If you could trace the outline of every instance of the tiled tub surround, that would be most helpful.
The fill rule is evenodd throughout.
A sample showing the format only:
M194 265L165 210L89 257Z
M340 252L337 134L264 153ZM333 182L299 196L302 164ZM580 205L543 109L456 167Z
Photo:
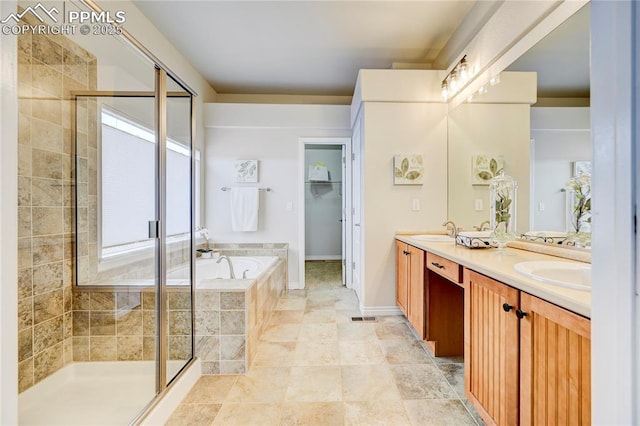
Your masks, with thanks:
M74 180L77 174L83 186L83 196L86 202L78 212L80 218L79 241L85 241L90 224L87 219L91 193L95 202L95 178L97 145L95 117L95 103L83 102L78 105L78 155L82 157L75 171L73 158L75 149L72 137L72 103L70 99L72 91L96 89L96 57L61 35L33 35L26 33L18 36L18 89L19 93L18 164L18 325L19 391L22 392L72 361L72 289L74 278L74 243L76 239L74 224ZM26 14L23 24L41 24L32 15Z
M245 372L252 359L258 339L286 284L286 262L279 258L274 264L255 279L240 280L204 280L206 288L195 288L195 321L196 355L202 359L203 374L228 374ZM155 313L155 290L150 287L142 287L138 290L129 286L120 291L111 287L79 287L73 297L73 361L138 361L155 359L156 318ZM190 293L188 287L168 287L169 360L187 359L190 353L191 316Z

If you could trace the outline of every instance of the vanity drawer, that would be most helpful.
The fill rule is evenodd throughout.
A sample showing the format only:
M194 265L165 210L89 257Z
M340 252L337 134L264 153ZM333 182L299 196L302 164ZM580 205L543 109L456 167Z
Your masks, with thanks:
M449 280L457 284L462 284L462 267L455 262L429 252L426 255L427 263L427 268L435 272Z

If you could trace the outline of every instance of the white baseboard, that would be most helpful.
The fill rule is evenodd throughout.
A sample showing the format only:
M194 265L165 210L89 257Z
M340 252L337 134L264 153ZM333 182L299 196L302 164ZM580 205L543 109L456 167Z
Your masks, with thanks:
M402 315L401 310L396 306L367 307L360 304L359 308L363 316L387 316Z
M288 285L287 289L289 290L293 290L304 289L304 287L300 285L302 284L298 282L289 282Z
M305 256L305 260L311 260L309 261L320 260L342 260L342 256L340 255L307 255L309 256Z
M171 415L202 375L201 370L201 361L197 357L176 383L172 384L166 395L157 404L148 415L144 418L140 424L146 426L165 424Z

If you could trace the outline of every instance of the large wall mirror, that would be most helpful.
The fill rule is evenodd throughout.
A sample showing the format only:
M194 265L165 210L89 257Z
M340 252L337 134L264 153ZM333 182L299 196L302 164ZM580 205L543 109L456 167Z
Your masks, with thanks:
M488 181L481 179L496 171L489 166L492 162L518 181L517 220L517 234L529 232L547 234L567 232L567 181L577 174L590 172L591 151L589 109L590 98L589 39L590 5L586 4L507 68L500 76L500 83L487 86L487 94L477 95L449 112L448 193L448 217L465 230L472 230L490 219L489 192Z

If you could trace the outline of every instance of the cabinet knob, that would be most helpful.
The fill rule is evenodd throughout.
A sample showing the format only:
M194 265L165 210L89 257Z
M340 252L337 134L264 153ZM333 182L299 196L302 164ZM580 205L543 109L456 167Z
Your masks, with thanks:
M411 253L408 251L404 250L403 253L404 255L408 255Z
M503 303L502 307L505 312L509 312L515 307L507 303Z
M517 309L516 312L516 316L520 319L521 319L528 315L527 313L519 309Z
M436 262L432 262L431 264L435 267L439 269L443 269L446 267Z

